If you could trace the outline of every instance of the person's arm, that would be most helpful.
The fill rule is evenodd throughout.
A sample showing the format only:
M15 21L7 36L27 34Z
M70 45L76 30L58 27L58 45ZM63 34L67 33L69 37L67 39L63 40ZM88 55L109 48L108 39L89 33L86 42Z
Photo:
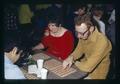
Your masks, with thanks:
M32 50L43 49L49 46L48 45L49 42L48 42L50 38L49 39L49 35L47 36L43 36L42 41L41 39L41 43L40 43L34 47L33 46Z
M106 39L104 38L106 37L102 38L104 37L99 37L95 45L91 47L95 49L93 51L91 55L91 56L88 57L86 61L82 61L80 62L78 61L74 64L82 71L87 72L91 72L102 60L106 55L110 53L111 49L111 45L109 41Z
M43 49L47 47L49 38L49 28L47 28L49 27L45 28L44 36L42 38L41 43L40 43L31 49L34 50Z
M38 44L38 45L31 49L33 50L44 49L44 45L41 43Z
M78 43L74 51L72 51L74 52L70 54L70 57L73 56L73 60L76 60L82 56L83 52L81 41L80 38L78 42Z
M72 54L70 54L68 58L63 61L63 68L65 69L67 67L71 67L72 63L73 65L74 60L75 60L81 57L82 55L82 46L80 42L80 39L79 41L76 48L75 49Z

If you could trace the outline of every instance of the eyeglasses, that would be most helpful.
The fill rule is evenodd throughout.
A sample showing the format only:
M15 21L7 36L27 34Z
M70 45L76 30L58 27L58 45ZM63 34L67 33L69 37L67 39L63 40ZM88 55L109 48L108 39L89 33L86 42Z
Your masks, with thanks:
M84 36L86 32L88 32L89 29L88 29L84 32L80 32L76 31L76 33L81 35Z

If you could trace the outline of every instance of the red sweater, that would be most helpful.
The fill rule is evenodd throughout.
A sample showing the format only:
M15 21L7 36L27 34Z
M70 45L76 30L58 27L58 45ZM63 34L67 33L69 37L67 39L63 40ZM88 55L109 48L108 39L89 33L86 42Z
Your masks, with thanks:
M63 36L59 37L54 37L50 35L48 36L44 36L42 40L42 44L43 44L46 49L47 47L47 52L46 50L47 53L52 55L63 60L65 60L72 51L74 47L74 38L72 34L72 32L68 31L66 31Z

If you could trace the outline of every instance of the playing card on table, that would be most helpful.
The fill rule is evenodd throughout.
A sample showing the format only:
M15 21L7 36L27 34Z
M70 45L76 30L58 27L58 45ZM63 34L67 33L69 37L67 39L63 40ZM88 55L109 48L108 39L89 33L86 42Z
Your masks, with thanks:
M41 59L45 60L50 58L51 57L46 54L42 53L37 53L39 54L34 54L32 58L35 62L36 61L39 59Z
M37 77L36 76L35 74L30 74L27 72L28 71L23 68L20 68L24 75L28 80L35 79L41 79Z

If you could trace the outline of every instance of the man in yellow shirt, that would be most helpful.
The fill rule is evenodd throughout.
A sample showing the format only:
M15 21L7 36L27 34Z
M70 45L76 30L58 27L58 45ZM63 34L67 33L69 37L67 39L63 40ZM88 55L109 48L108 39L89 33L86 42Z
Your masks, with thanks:
M77 32L77 36L79 40L79 41L76 48L73 52L69 57L69 58L66 59L66 61L64 61L63 66L64 70L66 67L70 67L72 64L73 62L79 69L79 70L87 73L87 78L94 79L105 79L109 70L110 60L109 58L110 52L112 48L110 41L107 38L107 37L97 30L95 22L93 18L87 15L82 16L84 17L78 17L75 21L75 31Z

